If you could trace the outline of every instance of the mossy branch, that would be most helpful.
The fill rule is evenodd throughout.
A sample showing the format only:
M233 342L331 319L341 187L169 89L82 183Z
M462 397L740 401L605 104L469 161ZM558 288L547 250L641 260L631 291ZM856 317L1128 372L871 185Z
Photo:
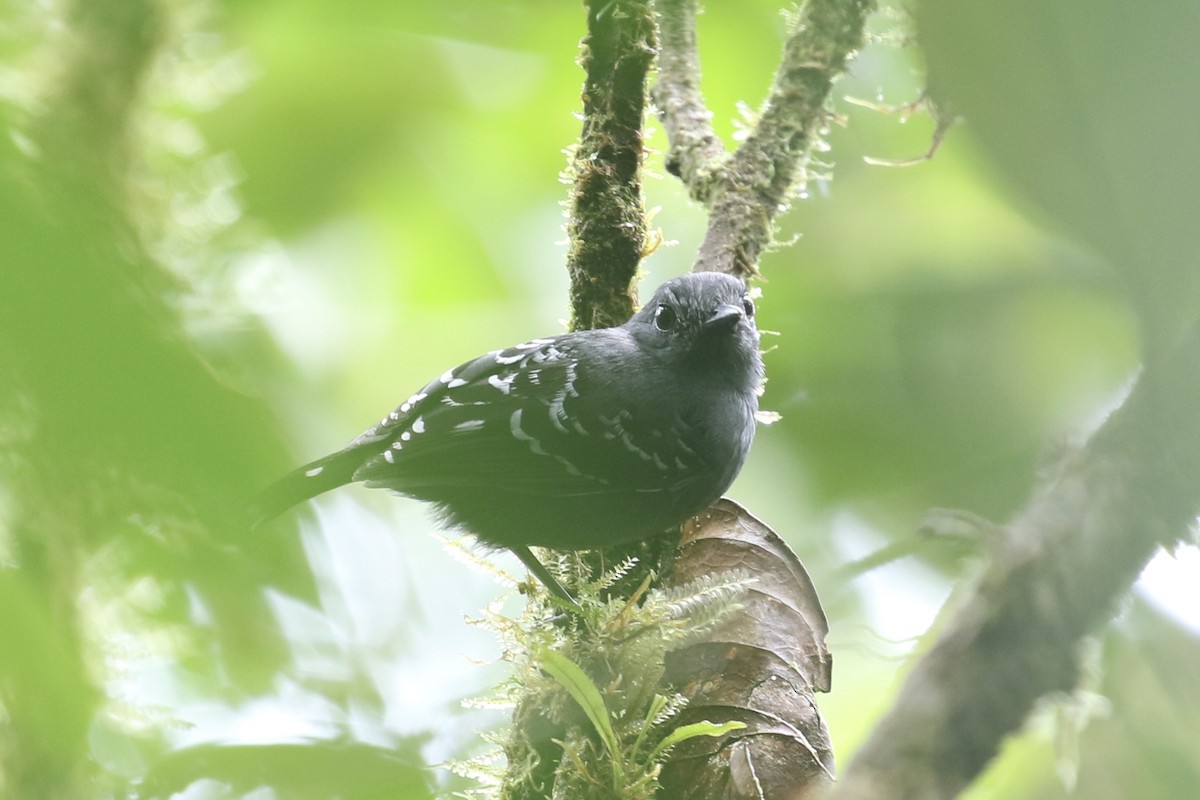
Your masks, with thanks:
M580 60L586 72L583 94L583 126L579 143L574 150L571 168L573 181L568 228L570 247L567 265L570 276L571 330L580 330L621 324L630 317L637 305L635 278L645 249L646 225L642 199L643 119L647 102L647 76L657 48L654 24L648 0L586 0L588 30Z
M706 204L711 223L694 268L749 276L757 273L757 259L770 240L774 217L784 208L825 118L830 88L862 41L864 20L874 4L867 0L810 2L795 18L774 84L751 137L730 155L713 132L700 89L693 1L662 0L655 6L662 35L656 98L671 144L667 170L683 179L693 197ZM634 281L645 246L646 231L640 174L643 157L642 124L647 102L647 74L659 45L649 0L585 0L589 22L581 62L585 70L582 137L573 155L570 223L571 329L576 330L622 323L636 307ZM592 725L548 711L546 695L537 689L540 670L528 674L516 703L513 735L505 746L509 766L500 794L513 800L557 796L641 797L654 790L660 751L639 769L595 770L595 762L619 757L616 734L610 730L602 703L621 705L613 719L648 719L641 709L657 682L650 674L662 669L664 643L655 635L656 651L618 646L594 635L597 625L578 628L579 620L567 619L561 628L544 618L532 619L525 636L554 636L553 648L525 648L572 693ZM643 545L634 577L633 597L643 597L649 585L646 569L669 560L672 548L659 543L655 553ZM621 586L595 593L580 583L582 607L602 607L627 594ZM593 575L604 572L603 563L626 564L624 551L570 560ZM619 615L645 624L646 607L631 599ZM698 721L688 734L729 735L732 729ZM583 691L593 683L605 691Z
M694 264L695 271L720 271L744 277L758 275L758 260L770 242L775 217L788 206L792 190L803 176L809 153L827 119L826 105L834 81L841 75L855 52L863 46L865 21L876 5L872 0L808 0L793 18L773 85L749 137L729 155L714 135L699 86L699 58L696 53L695 0L663 0L657 4L662 42L659 79L652 93L671 143L667 169L683 180L693 198L705 204L709 212L709 227Z
M1065 460L1005 529L977 586L906 680L895 703L848 768L832 796L838 800L881 797L898 798L952 797L971 783L997 753L1005 737L1017 731L1042 695L1070 691L1077 685L1079 641L1103 624L1159 545L1170 546L1188 538L1200 507L1200 420L1193 401L1200 391L1200 335L1195 335L1160 372L1146 372L1125 403L1080 450Z

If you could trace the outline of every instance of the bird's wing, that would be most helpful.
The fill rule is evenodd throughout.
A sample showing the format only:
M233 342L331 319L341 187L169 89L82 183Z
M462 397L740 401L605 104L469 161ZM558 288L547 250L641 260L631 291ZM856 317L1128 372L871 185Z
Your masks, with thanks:
M369 447L374 452L353 475L354 479L421 497L434 497L445 487L495 487L532 496L600 494L635 489L651 492L678 489L690 482L699 456L686 445L690 426L642 393L630 393L628 377L613 369L632 344L620 328L592 333L585 339L572 335L537 340L489 354L445 373L350 445L351 449Z

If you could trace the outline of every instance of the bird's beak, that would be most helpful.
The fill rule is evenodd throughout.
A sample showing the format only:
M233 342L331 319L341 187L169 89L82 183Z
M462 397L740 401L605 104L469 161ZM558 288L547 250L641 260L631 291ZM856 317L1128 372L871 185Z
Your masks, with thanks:
M728 304L723 304L717 308L709 318L702 324L702 329L706 331L719 330L728 330L734 327L744 314L743 309L739 306Z

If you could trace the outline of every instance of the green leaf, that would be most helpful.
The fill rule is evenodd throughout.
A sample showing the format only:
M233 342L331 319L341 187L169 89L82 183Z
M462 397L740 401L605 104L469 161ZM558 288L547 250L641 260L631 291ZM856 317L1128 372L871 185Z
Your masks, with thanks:
M668 700L665 696L656 693L653 697L640 731L634 744L632 752L636 755L640 752L642 745L647 733L654 725L655 721L658 716L668 704Z
M701 736L717 737L733 731L745 728L747 724L737 721L730 721L720 724L702 720L702 721L678 727L662 740L651 754L651 759L656 759L664 752L670 748L684 741Z
M599 689L582 668L561 654L550 650L546 650L541 653L539 661L541 667L555 679L576 701L588 717L612 759L614 775L614 785L618 787L623 784L623 777L618 740L612 727L606 705Z

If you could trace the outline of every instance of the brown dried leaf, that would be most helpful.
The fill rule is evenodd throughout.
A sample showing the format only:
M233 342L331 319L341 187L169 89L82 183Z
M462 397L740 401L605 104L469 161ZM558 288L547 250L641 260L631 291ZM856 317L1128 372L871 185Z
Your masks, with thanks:
M833 761L830 740L812 695L817 691L829 691L832 661L823 641L829 629L813 584L796 555L774 531L732 501L723 498L685 525L668 586L683 586L702 577L731 573L749 574L755 578L741 607L700 641L667 654L665 683L688 698L689 704L679 716L678 725L707 720L716 723L739 721L747 726L718 738L702 737L685 741L674 751L662 774L663 796L678 800L700 800L710 798L799 798L825 784L832 777Z

